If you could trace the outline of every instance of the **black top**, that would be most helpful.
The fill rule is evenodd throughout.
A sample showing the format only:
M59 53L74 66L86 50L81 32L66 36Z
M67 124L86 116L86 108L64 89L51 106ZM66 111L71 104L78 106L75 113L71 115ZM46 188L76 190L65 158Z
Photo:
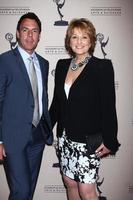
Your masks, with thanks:
M92 57L82 71L71 87L69 92L69 96L67 100L64 88L65 79L70 65L71 59L65 59L59 60L56 67L55 76L55 84L54 95L52 103L50 109L50 114L53 128L57 121L57 137L62 135L63 129L65 128L67 136L73 141L82 142L86 142L85 136L91 134L98 132L101 132L103 136L103 142L106 147L114 152L118 151L119 144L117 140L117 120L115 104L115 96L114 77L114 73L112 64L110 60L105 59L101 59L94 57Z

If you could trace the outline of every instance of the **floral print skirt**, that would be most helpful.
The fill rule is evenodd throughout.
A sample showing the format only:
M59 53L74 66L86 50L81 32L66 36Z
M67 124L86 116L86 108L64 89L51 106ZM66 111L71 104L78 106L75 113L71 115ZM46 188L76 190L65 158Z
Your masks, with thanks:
M60 138L59 136L58 145L58 155L60 164L60 168L61 172L62 173L68 177L78 182L85 183L95 183L98 177L98 172L100 164L100 158L98 158L95 154L89 155L88 156L87 151L86 144L84 143L75 142L68 139L64 131L62 136Z

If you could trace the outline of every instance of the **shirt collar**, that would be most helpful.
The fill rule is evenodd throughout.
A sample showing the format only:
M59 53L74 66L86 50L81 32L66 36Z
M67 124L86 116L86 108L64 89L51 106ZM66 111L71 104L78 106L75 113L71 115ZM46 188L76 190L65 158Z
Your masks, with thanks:
M33 57L34 60L37 60L37 57L34 51L30 56L22 47L21 48L18 44L18 49L24 61L25 60L29 58L29 57Z

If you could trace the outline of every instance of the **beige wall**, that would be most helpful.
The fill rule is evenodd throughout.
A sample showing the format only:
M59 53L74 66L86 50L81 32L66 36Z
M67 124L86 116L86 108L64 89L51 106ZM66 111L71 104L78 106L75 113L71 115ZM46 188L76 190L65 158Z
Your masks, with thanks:
M133 25L132 21L133 17L133 0L74 0L66 0L65 4L62 8L61 11L64 16L62 19L69 22L72 18L79 17L85 17L91 20L94 24L98 33L101 33L105 36L102 42L106 42L109 36L109 40L107 44L103 49L107 54L106 58L112 59L115 71L116 94L117 100L117 108L119 128L118 136L120 141L122 144L120 150L115 157L109 157L102 160L99 182L104 178L104 180L100 187L103 196L105 196L109 200L133 200L133 175L132 171L133 167L132 144L133 140L132 136L133 132L133 95L132 91L133 83L133 68L132 64L133 54ZM56 4L53 0L31 0L25 0L21 1L15 0L0 0L0 53L10 49L9 41L4 38L7 33L12 33L14 37L11 42L15 42L15 36L16 24L21 14L29 10L35 12L41 19L43 27L41 40L37 49L40 54L49 60L50 64L49 83L49 103L51 102L53 91L53 77L51 73L55 66L58 59L68 57L64 49L64 37L67 26L54 26L54 22L60 20L59 13L58 15ZM58 163L55 151L54 146L51 147L46 147L44 154L41 170L34 199L41 200L66 200L65 190L63 186L59 171L59 168L52 167L53 163ZM0 166L0 200L6 200L9 193L2 166ZM97 56L103 58L103 54L99 42L97 42L95 54Z

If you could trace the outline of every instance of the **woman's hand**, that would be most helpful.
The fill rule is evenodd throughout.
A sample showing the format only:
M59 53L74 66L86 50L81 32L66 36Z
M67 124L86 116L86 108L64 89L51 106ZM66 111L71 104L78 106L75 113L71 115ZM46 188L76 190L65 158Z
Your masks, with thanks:
M0 144L0 161L3 161L4 159L4 157L6 157L5 149L3 144Z
M106 146L102 143L96 150L95 152L98 157L101 157L105 156L110 153L110 150L106 147L104 147Z

